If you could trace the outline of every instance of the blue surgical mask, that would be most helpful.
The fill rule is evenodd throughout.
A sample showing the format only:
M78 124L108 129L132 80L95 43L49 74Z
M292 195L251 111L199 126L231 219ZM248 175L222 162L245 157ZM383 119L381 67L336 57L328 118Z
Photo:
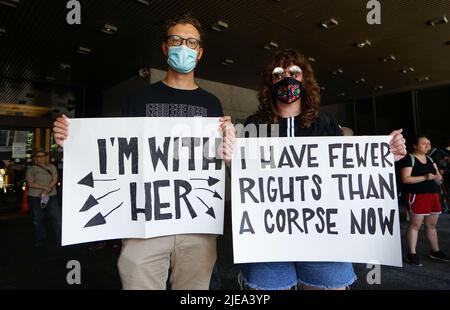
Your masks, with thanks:
M168 52L168 59L167 61L171 68L176 71L180 73L189 73L194 69L196 65L197 55L197 51L190 48L184 45L176 46L169 47Z

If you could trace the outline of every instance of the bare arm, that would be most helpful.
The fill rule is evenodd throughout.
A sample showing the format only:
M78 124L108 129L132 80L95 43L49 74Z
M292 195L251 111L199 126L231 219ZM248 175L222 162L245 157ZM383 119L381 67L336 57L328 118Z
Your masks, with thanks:
M442 182L443 178L441 174L439 169L438 168L436 163L433 164L435 169L436 169L436 172L434 180L438 182L440 184Z
M435 174L431 174L431 173L421 176L411 176L412 171L412 167L406 167L401 169L401 179L402 183L407 184L414 184L429 180L434 180L438 178L442 178L439 173Z
M58 174L55 168L55 171L52 171L52 180L51 182L48 186L52 188L53 189L56 185L58 182Z

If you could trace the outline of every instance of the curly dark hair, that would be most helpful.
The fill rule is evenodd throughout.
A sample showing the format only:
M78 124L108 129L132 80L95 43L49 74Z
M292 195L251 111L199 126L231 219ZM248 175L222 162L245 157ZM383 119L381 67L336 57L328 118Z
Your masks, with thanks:
M273 95L272 72L274 68L279 66L285 68L291 65L297 65L303 70L303 81L302 79L303 92L301 98L301 113L296 117L301 127L306 128L310 127L314 120L318 117L320 105L320 88L315 78L313 70L307 58L299 51L292 49L286 49L275 54L272 60L267 66L264 72L260 91L258 97L260 103L255 116L260 123L267 124L271 124L278 123L278 115L275 106L275 99Z
M204 35L201 23L190 13L186 13L186 14L165 21L164 24L164 36L163 41L165 41L168 34L168 30L172 27L179 24L189 24L195 27L199 33L200 35L200 46L204 45L203 44L203 37Z

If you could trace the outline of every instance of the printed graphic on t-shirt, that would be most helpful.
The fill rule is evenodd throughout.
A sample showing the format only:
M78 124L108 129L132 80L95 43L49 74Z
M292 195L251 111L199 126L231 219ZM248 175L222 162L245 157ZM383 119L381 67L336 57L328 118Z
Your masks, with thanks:
M158 103L146 103L146 116L149 117L193 117L198 116L207 117L207 108L205 107L196 106L184 104L178 104L170 103L172 104Z

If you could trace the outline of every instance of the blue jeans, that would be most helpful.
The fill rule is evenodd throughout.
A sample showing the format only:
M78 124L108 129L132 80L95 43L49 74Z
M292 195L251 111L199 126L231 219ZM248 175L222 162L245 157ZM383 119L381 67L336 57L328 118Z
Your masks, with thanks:
M57 196L50 196L47 204L45 208L41 208L41 197L33 197L29 196L29 202L32 213L32 218L34 231L35 243L37 245L42 245L46 238L45 214L46 209L51 218L52 223L56 236L56 240L59 245L61 244L61 230L62 220L61 209L58 203Z
M247 287L260 290L283 290L290 289L297 284L301 284L323 289L335 289L349 286L357 279L351 263L337 262L271 262L269 263L250 263L241 265L241 274L242 280Z

